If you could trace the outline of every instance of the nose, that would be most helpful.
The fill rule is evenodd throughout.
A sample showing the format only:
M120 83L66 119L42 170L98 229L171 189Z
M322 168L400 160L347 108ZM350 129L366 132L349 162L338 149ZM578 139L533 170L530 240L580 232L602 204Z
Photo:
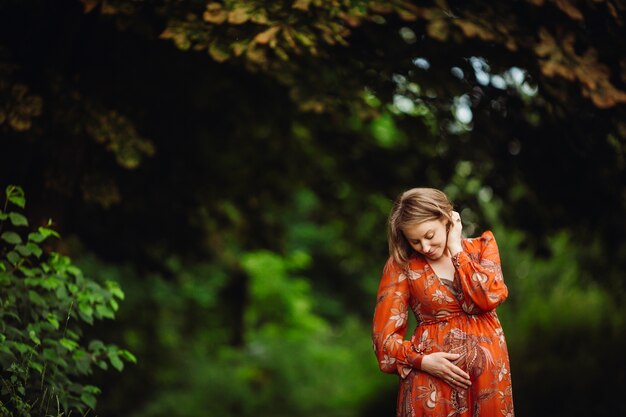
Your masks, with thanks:
M424 244L423 242L422 247L423 252L427 253L430 252L430 245L428 244Z

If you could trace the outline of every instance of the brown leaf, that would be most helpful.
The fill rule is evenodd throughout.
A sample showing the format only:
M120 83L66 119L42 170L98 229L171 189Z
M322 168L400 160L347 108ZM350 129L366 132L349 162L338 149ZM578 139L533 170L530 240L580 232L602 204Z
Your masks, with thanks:
M281 27L278 26L274 26L256 35L254 39L257 43L262 44L266 44L272 41L275 41L276 36Z
M228 15L227 11L223 10L221 4L217 3L209 3L203 15L203 20L207 22L217 24L221 24L227 19Z
M443 42L448 38L449 32L449 27L447 23L444 19L435 19L430 22L427 26L427 32L430 37L436 40Z
M391 13L393 11L393 7L392 5L387 3L388 2L373 2L367 6L372 11L376 13L385 14Z
M217 62L221 63L224 62L230 58L230 56L229 52L221 47L217 42L212 42L208 50L209 55Z
M286 41L289 46L295 53L300 54L301 50L296 43L295 39L291 33L291 29L289 28L285 28L281 33L283 37Z
M244 40L244 41L235 42L231 44L231 48L233 52L234 56L238 57L242 55L246 50L248 46L249 41L248 40Z
M617 10L615 5L611 2L607 2L607 7L610 13L613 17L616 22L619 26L622 26L623 22L620 14ZM622 12L624 9L624 7L622 7Z
M569 16L572 19L581 21L583 20L583 16L579 9L574 5L572 4L570 0L555 0L556 6Z
M242 24L249 20L250 16L247 9L243 7L239 7L232 10L228 13L228 22L235 25Z
M569 32L557 40L545 28L541 28L539 35L540 41L534 48L535 53L542 58L539 62L542 73L548 77L559 76L569 81L578 81L581 86L583 96L590 98L595 105L600 108L609 108L621 103L626 103L626 92L617 89L610 82L610 70L608 66L598 61L598 52L592 48L588 48L583 55L578 55L574 46L575 42L575 35Z
M418 16L414 13L409 11L404 10L401 10L397 11L398 16L404 21L407 21L412 22L417 20Z
M310 4L311 0L297 0L292 4L292 8L304 11L308 11L309 9Z
M342 12L338 14L338 17L345 21L348 25L352 27L356 27L360 25L361 21L359 17L349 13Z
M84 7L84 12L85 14L89 13L94 9L97 7L100 2L100 0L81 0L81 4L82 2Z
M105 0L102 1L101 9L101 13L104 15L114 15L118 13L119 12L118 7L115 6L111 4Z
M489 27L480 24L476 21L467 20L463 19L455 19L452 21L456 26L460 27L466 37L478 37L483 40L488 41L493 41L496 37L493 31Z
M246 51L246 58L252 63L259 66L264 66L267 62L267 57L264 48L259 46L254 40L249 46Z

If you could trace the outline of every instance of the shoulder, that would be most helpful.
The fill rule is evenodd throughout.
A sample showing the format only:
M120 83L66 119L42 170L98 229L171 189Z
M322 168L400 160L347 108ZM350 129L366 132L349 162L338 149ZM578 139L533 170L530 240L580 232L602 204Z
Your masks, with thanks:
M425 259L420 256L411 256L409 259L408 264L404 267L396 262L392 256L389 256L384 266L383 272L385 275L400 276L401 274L405 274L410 271L416 271L423 270L426 263Z
M480 238L483 243L486 244L493 241L494 243L495 241L495 237L492 232L493 231L488 230L486 231L484 231Z
M471 252L479 252L485 247L496 244L495 238L491 230L486 230L479 236L471 238L463 239L467 250Z
M383 274L386 275L394 275L396 276L402 273L403 269L401 265L400 265L394 260L393 256L389 256L384 266L383 270Z

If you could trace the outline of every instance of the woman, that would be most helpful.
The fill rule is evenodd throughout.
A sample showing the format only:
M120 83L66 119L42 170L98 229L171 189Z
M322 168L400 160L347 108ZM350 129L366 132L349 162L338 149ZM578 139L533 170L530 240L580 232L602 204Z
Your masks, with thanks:
M384 372L399 374L401 379L397 405L397 416L468 416L514 417L509 362L505 339L495 308L506 299L508 292L502 276L498 249L493 234L487 230L479 238L463 239L461 219L444 193L431 188L415 188L402 193L393 205L388 221L388 239L390 256L384 268L379 288L373 323L373 342L380 369ZM404 340L409 306L417 318L417 326L410 340Z

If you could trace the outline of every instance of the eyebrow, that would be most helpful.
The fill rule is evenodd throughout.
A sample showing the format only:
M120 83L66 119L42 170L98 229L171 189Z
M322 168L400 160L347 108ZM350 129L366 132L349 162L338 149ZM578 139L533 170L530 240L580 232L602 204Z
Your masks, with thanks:
M434 233L434 229L430 229L421 236L424 237L429 234L432 233ZM410 238L410 240L417 240L414 238Z

